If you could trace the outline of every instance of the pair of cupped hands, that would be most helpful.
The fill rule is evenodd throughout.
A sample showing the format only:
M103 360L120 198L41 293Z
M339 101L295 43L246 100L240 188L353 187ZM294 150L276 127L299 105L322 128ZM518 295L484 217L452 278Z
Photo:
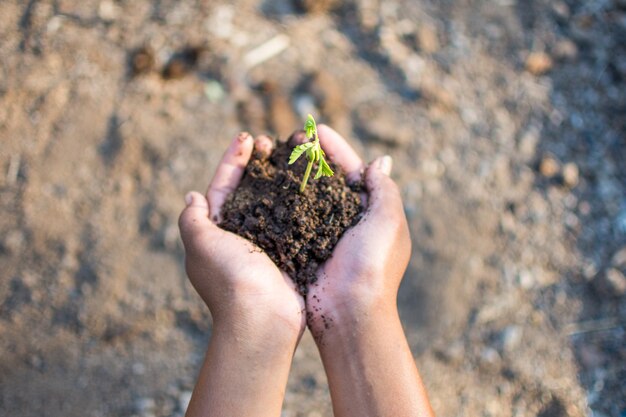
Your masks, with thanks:
M342 236L329 259L318 269L316 283L309 285L306 298L299 294L289 276L275 265L265 253L259 250L248 240L218 227L221 209L228 195L236 190L254 149L269 154L272 150L273 142L266 136L253 137L247 133L241 133L232 142L222 158L205 196L197 192L191 192L185 197L186 205L179 218L179 226L186 253L185 267L190 281L210 310L213 318L214 332L224 328L237 329L238 333L247 337L269 338L274 341L283 338L293 344L294 350L307 324L314 336L322 334L326 324L323 317L354 318L374 309L379 314L397 314L396 300L398 288L410 256L410 241L408 228L398 187L389 176L392 163L390 156L381 157L366 165L350 145L336 132L326 125L319 125L318 130L321 145L330 160L342 168L350 182L363 177L367 194L365 201L365 213L358 223ZM305 141L304 135L296 134L292 140Z

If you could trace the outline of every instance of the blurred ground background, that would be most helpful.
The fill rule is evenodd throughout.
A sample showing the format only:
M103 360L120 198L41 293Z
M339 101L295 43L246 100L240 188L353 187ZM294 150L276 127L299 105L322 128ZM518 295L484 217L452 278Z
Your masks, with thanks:
M225 145L241 129L287 137L309 111L344 134L367 159L389 152L395 159L394 176L402 188L415 248L398 300L403 323L438 416L626 416L626 3L622 0L443 0L259 1L2 0L0 9L0 416L182 416L211 330L209 314L185 279L176 221L188 189L204 190ZM307 334L295 355L283 416L326 416L331 414L326 381L313 342Z

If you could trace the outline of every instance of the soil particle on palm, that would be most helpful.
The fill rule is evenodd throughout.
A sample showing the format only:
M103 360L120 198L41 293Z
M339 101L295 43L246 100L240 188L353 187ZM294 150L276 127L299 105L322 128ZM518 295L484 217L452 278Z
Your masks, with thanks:
M330 257L333 249L345 230L357 223L362 213L360 193L362 184L347 184L343 173L337 166L331 165L336 175L309 181L303 194L298 191L307 162L303 157L291 166L287 164L292 147L287 143L279 142L270 157L255 151L246 169L244 176L237 190L229 196L222 210L221 227L252 241L265 251L272 260L294 280L300 293L306 294L308 284L316 281L315 272L322 263Z

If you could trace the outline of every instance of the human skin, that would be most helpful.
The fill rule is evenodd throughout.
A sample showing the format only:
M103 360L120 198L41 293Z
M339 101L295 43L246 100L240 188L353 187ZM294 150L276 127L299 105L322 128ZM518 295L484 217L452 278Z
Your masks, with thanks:
M219 228L220 210L226 198L238 185L255 145L258 149L268 151L269 138L260 137L255 140L246 132L234 139L221 161L205 196L194 191L186 196L186 207L179 217L179 226L186 253L185 265L190 281L210 310L213 318L213 330L209 346L186 415L188 417L213 416L279 416L281 408L294 350L305 327L304 300L296 291L292 280L283 272L257 247L247 240Z
M305 310L309 327L316 340L328 378L335 416L433 416L400 322L396 306L397 290L410 256L410 239L398 189L390 178L391 161L388 157L376 159L365 171L367 209L365 216L341 238L331 257L319 270L317 282L309 287L306 301L296 292L293 282L261 251L247 240L218 228L221 207L228 195L238 186L253 148L270 153L272 144L268 137L253 139L243 132L231 144L217 169L206 196L193 192L186 196L187 205L180 217L179 224L186 254L186 270L191 282L211 311L213 318L213 334L186 416L279 416L293 353L305 327ZM341 166L350 180L358 180L366 166L342 137L326 126L320 124L318 131L322 146L330 160Z
M331 257L318 271L316 283L310 285L306 300L308 325L316 341L328 378L334 413L337 417L360 416L434 416L400 322L396 303L399 285L410 259L411 245L408 227L398 187L390 177L392 161L389 156L378 158L366 167L357 154L339 134L327 126L321 125L318 130L321 145L331 161L342 167L350 182L359 179L364 172L366 191L366 211L359 223L345 233L336 246Z

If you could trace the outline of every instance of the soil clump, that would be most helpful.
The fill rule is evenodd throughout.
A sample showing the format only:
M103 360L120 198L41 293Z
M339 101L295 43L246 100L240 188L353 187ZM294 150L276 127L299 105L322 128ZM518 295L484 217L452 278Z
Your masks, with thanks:
M347 184L343 173L340 168L330 163L336 175L309 181L303 194L298 191L307 162L304 156L289 167L288 162L292 147L289 142L279 142L270 156L255 151L247 167L243 178L238 188L227 200L222 210L222 218L220 225L223 229L233 232L253 242L266 252L271 259L294 280L300 293L306 294L308 284L315 282L317 268L331 256L333 249L344 232L359 221L362 213L361 198L362 183Z

